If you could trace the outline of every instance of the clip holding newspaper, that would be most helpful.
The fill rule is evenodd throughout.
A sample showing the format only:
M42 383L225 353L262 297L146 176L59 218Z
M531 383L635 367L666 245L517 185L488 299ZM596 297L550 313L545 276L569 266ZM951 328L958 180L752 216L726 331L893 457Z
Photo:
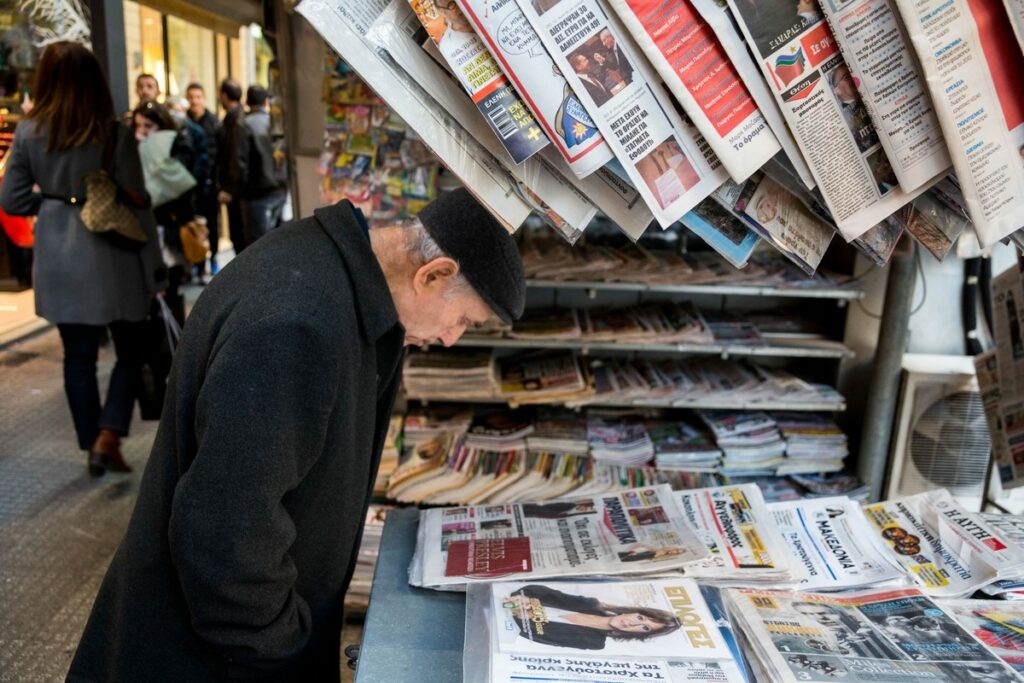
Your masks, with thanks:
M743 182L779 151L781 147L712 29L687 0L608 0L654 68L735 182Z
M665 484L600 495L549 502L432 509L422 511L417 549L410 572L410 583L427 587L457 587L467 583L503 577L545 578L586 574L611 575L674 570L707 556L707 552L678 509L672 489Z
M563 0L540 3L518 0L519 6L594 121L635 187L662 227L670 227L725 180L727 173L702 139L698 141L673 108L665 93L659 89L657 77L614 16L607 12L601 0Z

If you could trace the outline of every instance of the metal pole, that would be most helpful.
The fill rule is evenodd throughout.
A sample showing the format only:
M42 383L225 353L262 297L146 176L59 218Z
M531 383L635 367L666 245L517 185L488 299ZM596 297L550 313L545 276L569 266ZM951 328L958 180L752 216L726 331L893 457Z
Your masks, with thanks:
M104 70L113 96L115 113L128 111L129 101L126 48L123 7L123 0L87 0L91 16L91 37L92 49Z
M907 345L908 329L915 283L915 259L916 243L910 240L910 250L898 248L890 264L881 323L872 376L870 381L857 466L857 474L869 488L869 500L876 501L880 499L887 466L894 418L897 404L901 375L902 359Z

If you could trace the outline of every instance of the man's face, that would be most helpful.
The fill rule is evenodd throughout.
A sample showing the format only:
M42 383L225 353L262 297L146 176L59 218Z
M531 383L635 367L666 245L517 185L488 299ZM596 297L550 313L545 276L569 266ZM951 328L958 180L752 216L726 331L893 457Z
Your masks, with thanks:
M584 55L578 55L574 58L573 63L574 68L578 73L582 73L586 72L589 67L589 60Z
M826 606L822 605L798 605L795 609L801 614L810 618L823 626L830 627L840 626L841 622L836 614Z
M835 86L834 90L841 99L846 102L851 102L856 99L857 93L856 85L853 78L848 69L844 66L837 67Z
M417 280L409 294L395 301L400 321L406 331L405 344L421 346L431 344L453 345L463 334L468 327L484 323L493 316L492 311L475 292L471 287L465 287L453 295L449 293L451 279L434 273L422 278L423 271L442 259L438 259L420 268L416 275Z
M187 90L186 97L189 104L189 110L195 115L200 115L206 110L205 99L205 93L201 90L197 88Z
M137 80L136 87L136 92L137 96L140 101L156 101L160 93L159 85L155 78L151 77L145 77Z
M601 43L603 44L606 49L613 49L615 42L613 37L609 31L603 31L600 36Z

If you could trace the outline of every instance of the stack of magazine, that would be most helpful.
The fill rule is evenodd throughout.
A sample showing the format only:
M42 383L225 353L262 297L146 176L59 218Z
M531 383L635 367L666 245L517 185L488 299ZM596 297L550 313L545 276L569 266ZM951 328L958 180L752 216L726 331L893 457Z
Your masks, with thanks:
M745 474L772 473L782 464L786 449L786 445L774 419L764 412L718 411L698 411L698 414L714 434L718 445L724 452L722 467L723 472L741 476Z
M654 446L644 420L634 413L624 412L591 411L588 416L587 425L587 433L591 456L599 463L615 464L629 466L638 466L648 463L654 455Z
M846 436L830 417L820 414L801 412L773 412L772 416L778 425L786 442L786 461L777 468L777 474L795 474L841 471L845 459L849 453Z
M715 442L712 434L689 421L667 422L653 422L648 426L655 448L655 465L662 470L707 471L717 471L723 451Z
M433 395L443 392L450 392L466 400L491 398L496 395L497 377L494 358L489 351L474 349L434 349L427 353L411 353L407 355L403 370L403 381L407 392L417 395Z

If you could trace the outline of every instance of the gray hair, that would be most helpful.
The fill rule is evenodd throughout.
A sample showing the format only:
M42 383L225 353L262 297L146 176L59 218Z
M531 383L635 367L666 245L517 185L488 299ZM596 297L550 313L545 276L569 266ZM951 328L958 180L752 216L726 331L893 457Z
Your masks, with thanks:
M397 225L404 230L407 251L419 267L439 258L445 257L451 258L437 243L422 224L418 218L412 218L402 221ZM450 300L471 289L471 285L462 272L461 269L451 282L449 287L443 298Z

